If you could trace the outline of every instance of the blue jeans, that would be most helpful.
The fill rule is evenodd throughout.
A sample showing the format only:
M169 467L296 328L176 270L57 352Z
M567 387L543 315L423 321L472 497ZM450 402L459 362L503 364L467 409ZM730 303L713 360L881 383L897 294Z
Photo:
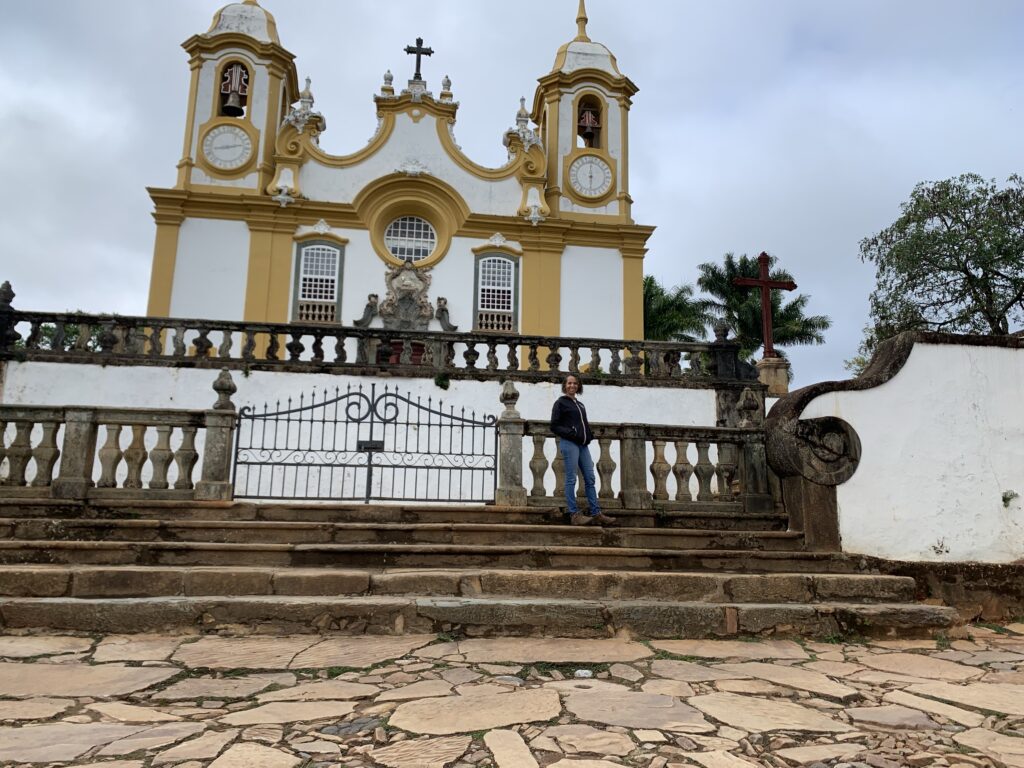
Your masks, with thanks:
M579 513L576 498L576 487L577 469L583 477L590 516L597 516L600 512L596 488L594 466L588 447L584 445L579 445L562 437L559 441L559 448L564 461L565 483L565 495L568 513L574 515Z

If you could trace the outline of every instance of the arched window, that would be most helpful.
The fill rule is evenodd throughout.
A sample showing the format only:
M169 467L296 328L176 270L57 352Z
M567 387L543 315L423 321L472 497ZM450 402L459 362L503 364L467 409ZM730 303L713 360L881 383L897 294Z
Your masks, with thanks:
M597 98L589 95L583 97L578 104L577 117L577 143L578 147L601 148L601 104Z
M297 322L320 323L337 323L340 316L342 247L327 241L314 240L300 243L297 254L293 318Z
M219 92L220 101L219 106L219 112L220 116L239 117L244 116L247 107L250 81L250 76L248 68L240 62L231 62L224 67L221 80Z
M518 261L508 256L491 254L478 257L476 265L476 289L474 313L474 330L483 331L517 332L518 306L517 294L518 280Z

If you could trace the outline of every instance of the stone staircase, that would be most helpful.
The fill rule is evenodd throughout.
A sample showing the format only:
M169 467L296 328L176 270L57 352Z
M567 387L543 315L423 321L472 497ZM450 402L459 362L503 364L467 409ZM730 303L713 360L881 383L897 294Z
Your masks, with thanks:
M136 632L169 629L371 633L534 634L592 637L621 633L653 638L777 634L832 635L851 632L874 635L927 634L948 629L957 620L953 609L915 603L914 579L861 572L859 559L832 552L807 551L802 533L785 530L785 516L723 514L711 508L682 511L617 511L616 527L572 527L553 508L437 505L295 505L218 502L112 502L66 503L43 500L0 500L0 615L6 628L44 627L79 631Z

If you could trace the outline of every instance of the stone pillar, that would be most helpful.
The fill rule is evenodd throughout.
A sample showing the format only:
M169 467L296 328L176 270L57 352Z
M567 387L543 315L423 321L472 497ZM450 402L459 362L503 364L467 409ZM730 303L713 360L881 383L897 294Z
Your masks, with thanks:
M750 388L745 388L738 399L739 428L759 430L760 440L743 443L740 459L740 474L744 511L748 513L770 513L774 507L774 500L771 494L766 449L764 439L764 408L763 399Z
M205 441L200 481L195 485L195 500L230 500L234 497L231 479L231 469L233 454L233 436L236 419L235 407L229 398L237 389L227 368L223 368L212 388L217 392L218 399L211 410L205 411Z
M59 475L52 483L51 494L54 499L85 500L90 488L95 487L92 478L96 452L97 432L96 416L94 411L90 410L67 408L64 417L65 426L61 451L61 459Z
M646 475L647 471L645 429L639 425L623 425L621 433L620 448L621 482L620 498L625 509L651 509L653 506L651 493L647 490Z
M770 358L763 358L756 363L760 382L768 386L768 395L774 397L780 397L789 393L789 377L790 365L789 361L781 357L772 357Z
M498 421L499 454L498 459L498 484L495 494L495 504L502 506L525 506L527 502L527 493L523 483L523 439L525 431L525 424L515 406L520 395L511 381L504 381L502 387L500 398L505 407Z

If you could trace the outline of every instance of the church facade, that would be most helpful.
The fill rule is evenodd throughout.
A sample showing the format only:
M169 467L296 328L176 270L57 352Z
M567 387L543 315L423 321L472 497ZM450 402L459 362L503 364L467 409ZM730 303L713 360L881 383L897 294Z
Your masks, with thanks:
M292 54L282 46L273 16L253 0L222 7L208 31L182 44L190 57L191 80L183 151L174 188L149 188L155 207L156 233L148 315L260 322L376 326L388 320L377 313L400 273L417 286L425 313L394 327L620 339L643 338L642 264L652 227L636 225L630 213L628 119L635 85L621 73L608 48L588 38L586 10L580 0L576 37L558 50L552 70L539 79L531 107L523 99L514 124L503 136L508 162L500 168L481 167L462 152L454 136L457 109L447 77L435 95L420 74L420 56L431 53L420 41L406 50L416 55L416 72L401 88L388 71L374 99L379 127L367 145L351 155L329 155L318 144L328 122L316 109L308 78L301 88Z

